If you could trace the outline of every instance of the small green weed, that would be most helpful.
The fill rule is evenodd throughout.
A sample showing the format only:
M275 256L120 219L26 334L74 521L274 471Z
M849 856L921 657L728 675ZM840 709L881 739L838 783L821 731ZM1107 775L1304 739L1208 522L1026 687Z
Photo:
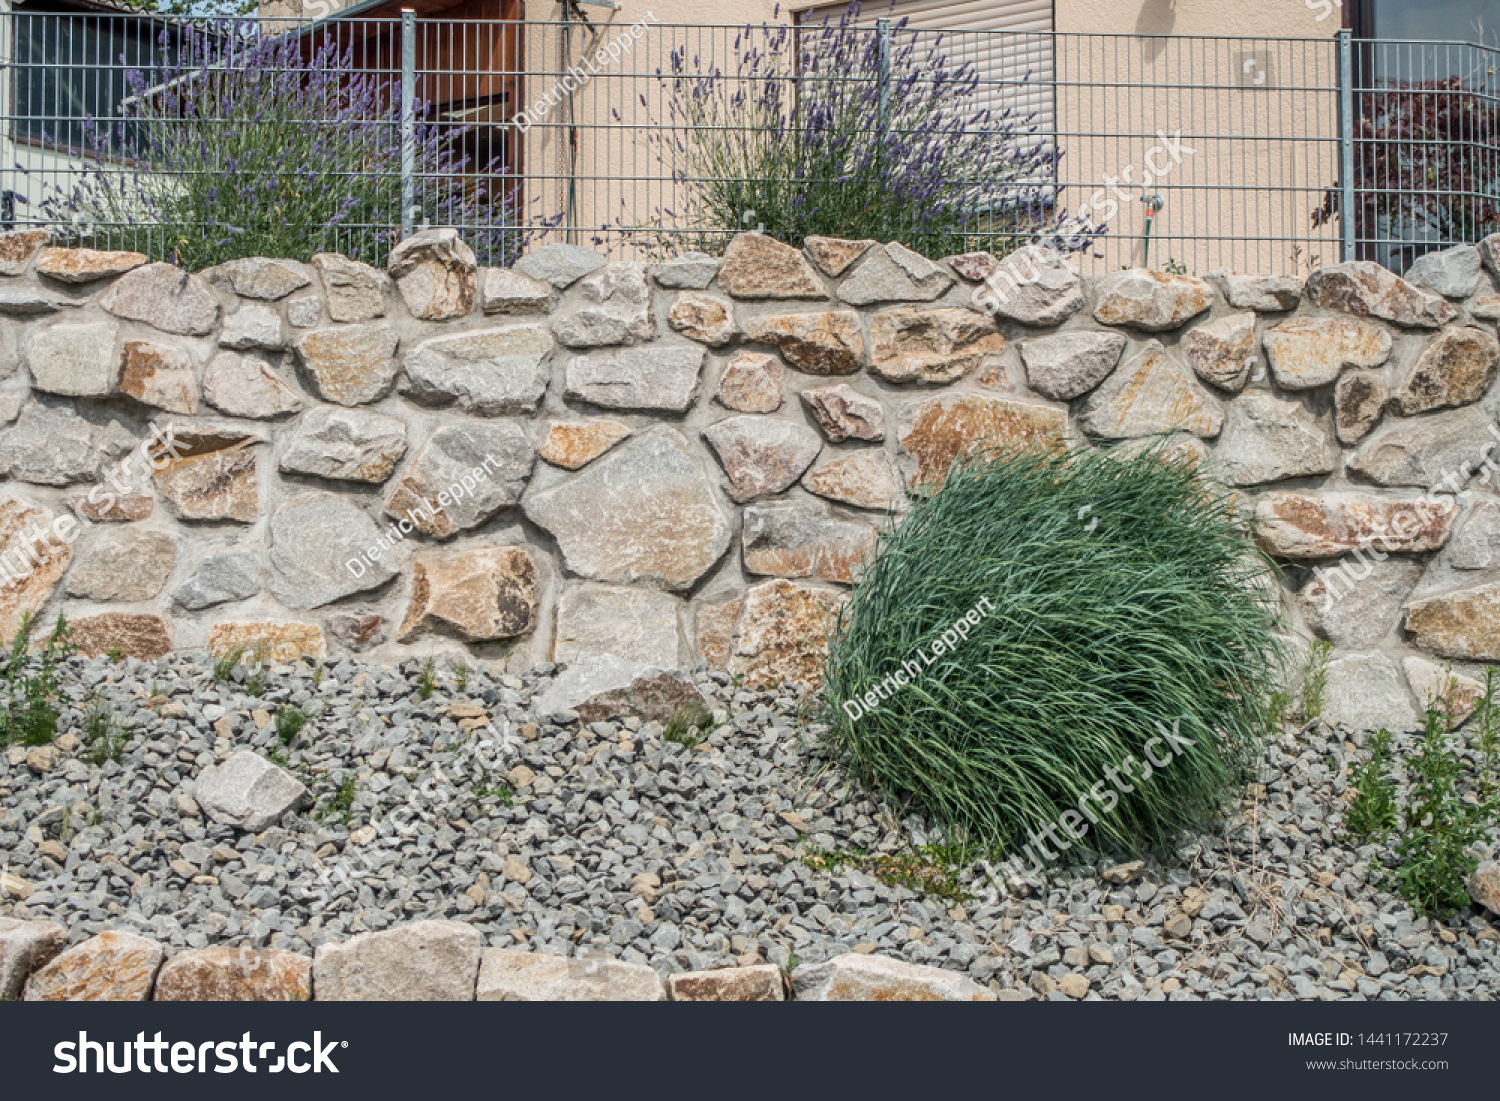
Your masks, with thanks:
M315 663L312 673L312 679L314 688L320 688L325 676L325 669L324 662L320 659Z
M1303 720L1309 722L1320 719L1323 713L1327 681L1327 667L1332 648L1331 643L1323 640L1315 640L1312 645L1309 652L1304 681L1303 698Z
M119 722L112 708L97 699L84 712L83 729L85 748L82 754L85 761L96 766L101 766L107 762L119 760L131 735L129 729Z
M436 687L435 659L429 657L424 664L418 682L418 695L423 700L430 699Z
M469 676L469 669L466 662L460 661L455 668L455 685L458 693L463 694L467 692Z
M75 651L70 629L60 614L51 634L35 654L29 654L33 624L30 613L23 616L9 649L3 656L6 665L0 675L0 746L17 742L29 746L47 745L55 736L59 714L58 707L62 664Z
M215 684L229 682L232 678L234 670L245 655L245 647L236 647L215 657L212 666L212 679Z
M1344 816L1345 829L1362 843L1382 839L1397 824L1396 789L1391 774L1391 735L1387 730L1381 729L1371 734L1367 742L1365 758L1354 769L1351 781L1353 796Z
M492 785L486 784L478 787L473 791L474 798L478 801L493 799L506 806L512 805L514 794L514 788L508 783L500 783Z
M122 648L117 647L106 650L106 657L111 661L118 664L123 662L126 655Z
M1276 690L1269 695L1265 708L1265 725L1267 736L1271 738L1279 738L1281 734L1281 728L1291 710L1292 702L1290 694L1283 690Z
M946 845L927 845L892 854L874 854L858 849L842 852L809 847L799 857L802 863L815 870L834 872L844 868L852 868L868 873L886 885L906 887L954 904L960 904L973 898L961 884L961 874L971 854L960 848Z
M302 708L292 705L281 707L276 713L275 720L276 734L284 746L290 746L309 720L309 716Z
M700 741L699 734L711 725L711 713L702 703L690 702L679 707L667 724L662 735L664 741L673 742L689 749L694 748Z
M1168 258L1164 267L1164 271L1168 274L1183 276L1188 275L1188 269L1186 264L1174 258Z
M330 801L327 816L348 825L352 819L356 793L356 780L351 774L340 785Z

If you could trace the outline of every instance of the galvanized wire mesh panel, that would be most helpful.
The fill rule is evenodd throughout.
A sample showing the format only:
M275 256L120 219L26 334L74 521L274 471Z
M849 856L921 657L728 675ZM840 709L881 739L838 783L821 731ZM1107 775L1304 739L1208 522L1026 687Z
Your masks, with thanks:
M236 254L335 250L378 264L406 225L456 225L490 264L543 240L567 240L631 257L720 247L736 230L760 228L790 240L815 232L900 239L932 255L1050 240L1095 272L1138 264L1202 271L1302 272L1350 251L1400 264L1417 250L1488 226L1494 142L1475 124L1464 132L1464 156L1440 151L1436 138L1383 136L1379 119L1400 113L1414 81L1459 80L1421 94L1492 105L1485 50L1405 44L1355 44L1344 90L1336 39L1244 39L914 30L898 25L721 26L483 20L181 20L113 14L14 13L6 17L0 49L13 73L0 102L7 148L0 160L0 219L10 226L41 226L100 247L129 247L199 266ZM1341 144L1341 105L1370 122ZM1450 175L1423 190L1414 182L1436 163ZM1340 186L1347 180L1351 217L1343 224Z

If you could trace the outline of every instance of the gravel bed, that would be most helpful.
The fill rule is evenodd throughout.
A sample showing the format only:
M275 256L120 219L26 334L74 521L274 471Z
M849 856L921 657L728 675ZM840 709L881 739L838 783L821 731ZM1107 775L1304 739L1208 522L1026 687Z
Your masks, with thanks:
M553 677L552 666L506 676L441 669L431 698L421 699L422 665L274 665L261 696L247 694L242 667L232 682L216 684L206 657L180 654L154 662L71 659L60 739L55 751L0 750L0 863L32 892L24 901L0 900L0 915L53 918L77 941L106 929L130 929L177 948L248 944L309 952L321 943L428 917L472 922L490 944L562 954L601 953L669 972L769 961L786 967L856 950L962 971L1009 999L1490 999L1500 988L1499 939L1491 916L1472 906L1443 925L1416 918L1406 904L1372 886L1368 850L1353 850L1338 834L1351 743L1327 732L1286 730L1237 817L1139 870L1076 866L986 904L982 871L965 869L974 897L946 901L848 866L818 871L796 859L804 851L899 853L932 842L918 817L899 818L868 798L816 750L795 691L742 689L717 672L692 674L713 708L714 725L695 748L664 740L658 722L536 722L528 703ZM199 771L244 747L277 757L315 793L316 805L255 836L208 820L190 795ZM102 701L130 732L119 759L93 764L82 738L86 708ZM290 703L314 715L289 748L283 748L272 715Z

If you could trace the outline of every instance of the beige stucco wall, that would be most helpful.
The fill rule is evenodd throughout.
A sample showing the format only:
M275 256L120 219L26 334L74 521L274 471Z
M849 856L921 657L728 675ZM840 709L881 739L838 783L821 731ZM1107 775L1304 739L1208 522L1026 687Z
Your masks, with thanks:
M1056 30L1064 32L1103 33L1142 35L1179 35L1296 37L1303 35L1325 37L1336 32L1341 22L1339 8L1331 1L1326 5L1320 0L1126 0L1054 0Z

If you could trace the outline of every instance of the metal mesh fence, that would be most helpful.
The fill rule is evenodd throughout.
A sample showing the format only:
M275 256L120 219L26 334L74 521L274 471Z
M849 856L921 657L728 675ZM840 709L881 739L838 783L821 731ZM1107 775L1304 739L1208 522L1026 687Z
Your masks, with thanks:
M487 263L502 264L538 241L570 241L633 257L719 247L737 230L759 228L794 243L813 233L901 240L931 256L1050 240L1075 252L1085 271L1140 265L1191 271L1299 272L1349 256L1371 257L1400 268L1421 251L1493 229L1492 53L1477 47L1315 40L909 31L899 24L759 27L441 19L185 20L132 15L19 12L5 17L0 48L11 76L1 92L0 220L10 227L40 226L94 247L131 248L198 267L235 256L336 251L378 264L401 233L421 224L457 226Z

